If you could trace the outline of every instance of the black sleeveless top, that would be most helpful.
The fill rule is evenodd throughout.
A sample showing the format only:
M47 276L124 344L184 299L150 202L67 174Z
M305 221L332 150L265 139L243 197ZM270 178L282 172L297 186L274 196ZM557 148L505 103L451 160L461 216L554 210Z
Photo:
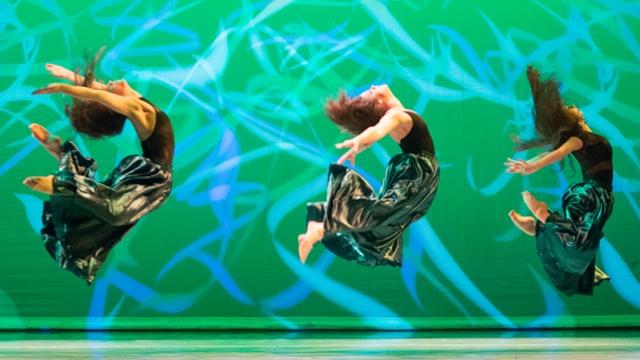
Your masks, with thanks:
M399 145L403 152L404 153L416 153L428 152L432 154L435 154L434 144L426 124L422 117L413 111L404 111L411 117L413 124L409 133L401 140Z
M604 184L611 188L613 179L612 156L612 148L607 139L599 135L590 132L582 131L578 131L577 133L564 136L565 141L572 136L578 137L583 143L583 147L571 153L579 163L581 168L581 172L584 180L594 180Z
M153 106L156 111L156 123L152 133L147 139L141 142L143 153L144 156L161 165L171 167L173 160L175 143L174 142L174 135L172 125L166 113L165 113L145 98L139 98Z

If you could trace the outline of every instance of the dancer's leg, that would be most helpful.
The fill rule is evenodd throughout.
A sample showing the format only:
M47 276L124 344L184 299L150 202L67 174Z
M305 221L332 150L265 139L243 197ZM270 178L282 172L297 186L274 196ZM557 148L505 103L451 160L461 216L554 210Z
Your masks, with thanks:
M308 256L314 245L322 239L324 235L324 227L322 222L312 221L307 222L307 229L306 233L298 235L299 249L299 257L301 262L305 263Z
M538 200L530 193L530 192L526 191L521 194L525 203L529 209L536 218L543 223L545 223L550 214L548 208L547 204L543 202Z

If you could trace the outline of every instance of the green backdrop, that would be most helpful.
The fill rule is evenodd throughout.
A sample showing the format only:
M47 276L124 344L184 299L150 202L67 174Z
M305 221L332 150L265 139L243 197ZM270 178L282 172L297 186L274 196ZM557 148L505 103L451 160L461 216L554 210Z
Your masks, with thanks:
M640 18L638 1L392 1L276 1L95 1L91 3L71 1L0 1L0 167L1 183L0 328L306 328L341 327L388 328L640 326L640 194ZM42 197L20 184L24 176L54 173L56 164L31 138L27 126L34 121L73 141L99 161L102 178L123 156L141 151L130 126L121 136L97 142L75 135L64 116L62 95L33 97L30 92L55 80L45 73L46 61L72 67L79 65L85 51L94 51L104 44L108 47L98 73L104 79L123 78L171 116L177 138L174 191L163 207L144 218L112 252L93 286L58 268L45 251L39 236ZM332 145L346 138L323 116L322 103L343 88L354 95L374 83L388 83L405 105L424 115L434 138L442 168L440 188L431 211L406 232L403 268L369 268L342 261L319 246L304 266L297 261L297 234L305 229L305 202L323 199L328 165L342 154ZM513 154L510 136L532 137L531 100L525 73L527 63L562 80L564 98L580 107L593 130L608 137L614 148L616 205L602 239L598 261L613 280L597 288L594 297L564 297L551 286L536 255L534 241L515 230L506 215L510 208L525 212L519 192L529 190L558 209L566 185L580 180L578 164L569 161L564 169L546 169L529 177L506 175L502 161ZM378 187L386 162L400 148L386 139L358 157L357 169Z

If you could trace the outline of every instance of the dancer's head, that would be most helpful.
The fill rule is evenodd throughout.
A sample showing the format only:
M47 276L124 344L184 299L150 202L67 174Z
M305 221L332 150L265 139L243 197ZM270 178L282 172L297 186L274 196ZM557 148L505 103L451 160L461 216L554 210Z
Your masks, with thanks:
M96 102L77 99L73 98L72 103L65 106L65 111L70 120L73 127L79 132L87 135L93 138L100 138L119 134L122 130L127 117ZM95 68L103 52L103 48L87 63L84 75L84 80L81 86L90 87L95 79ZM124 91L128 85L124 86L127 83L118 85L118 90Z
M542 81L539 78L539 73L530 67L528 74L534 100L534 106L532 112L535 128L538 138L518 145L519 149L525 149L529 148L549 145L554 148L558 147L569 137L575 134L586 126L582 113L577 107L565 105L560 95L558 82L553 78Z
M354 97L347 96L345 92L341 91L336 99L331 99L326 102L325 107L325 113L333 122L346 132L356 135L370 127L376 125L386 112L386 111L393 107L401 104L385 83L381 85L373 85L368 89Z

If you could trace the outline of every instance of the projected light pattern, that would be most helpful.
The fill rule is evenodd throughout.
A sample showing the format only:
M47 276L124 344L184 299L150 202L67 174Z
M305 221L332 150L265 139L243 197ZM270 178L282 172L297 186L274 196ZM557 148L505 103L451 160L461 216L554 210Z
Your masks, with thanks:
M538 14L538 23L563 29L551 37L519 28L517 22L504 27L505 18L492 18L478 4L467 14L484 39L460 31L448 17L430 17L429 12L442 13L469 2L457 0L438 3L379 1L346 2L273 0L225 5L204 1L131 2L97 1L82 10L62 2L0 2L2 36L0 78L5 90L0 95L2 153L0 167L13 209L25 209L20 220L34 232L19 237L37 238L42 200L12 181L31 174L24 167L40 150L26 130L26 124L42 121L51 131L69 133L59 97L31 97L31 92L46 81L43 65L46 61L68 65L85 47L109 45L99 69L106 78L124 77L171 116L177 134L174 192L164 207L135 227L98 275L87 307L70 312L96 320L88 326L108 327L121 316L236 316L234 308L248 316L268 318L286 328L298 328L295 317L307 315L357 317L364 327L412 329L414 317L461 317L471 326L482 317L501 327L552 326L561 319L593 314L588 306L566 313L571 301L559 295L550 285L533 255L527 263L501 265L502 258L487 259L485 270L490 273L511 265L526 269L514 282L529 282L532 288L518 300L489 282L477 282L467 268L468 257L458 258L465 241L448 237L445 227L454 226L455 207L435 206L438 211L451 211L450 223L429 221L431 214L411 226L406 236L404 266L382 284L385 293L373 291L379 270L370 269L366 285L354 279L346 280L330 268L354 269L321 248L308 265L298 263L296 236L304 227L304 204L324 197L327 166L341 155L332 148L339 136L322 114L322 101L342 87L355 95L372 83L388 82L408 107L424 114L430 124L443 120L429 114L433 106L463 107L470 106L494 110L479 117L501 132L481 134L488 147L500 140L505 152L500 156L474 152L449 144L444 126L431 125L442 165L443 181L436 205L452 196L482 198L483 207L509 199L519 205L518 189L555 196L554 208L571 180L560 171L548 171L546 178L512 176L498 166L509 153L509 134L532 137L530 95L525 90L524 71L532 63L562 79L564 93L578 100L589 124L612 142L616 159L615 191L617 215L637 225L640 218L639 104L637 95L629 97L629 79L638 81L640 46L636 37L639 6L621 1L603 1L591 4L551 6L555 2L533 1L525 6ZM603 241L602 263L612 279L610 296L625 300L630 312L640 310L637 260L638 244L610 237ZM476 229L474 234L496 248L519 242L529 251L535 251L506 220L496 226ZM10 294L30 284L0 280L4 316L45 316L35 302L24 306ZM398 149L377 143L356 169L379 187L384 165ZM135 150L136 134L128 128L122 137L106 140L116 152L106 152L111 164ZM516 321L510 302L536 302L544 302L525 312L527 322ZM128 250L132 242L153 248L158 242L172 249L171 254ZM269 271L253 265L244 253L269 253ZM447 172L466 176L465 188L447 191ZM73 138L86 153L100 147L77 136ZM207 310L212 298L225 298L226 308ZM601 36L615 38L615 45L602 47ZM429 299L435 294L444 301L442 309ZM29 171L53 171L51 167L29 167ZM204 25L193 19L206 15L211 18ZM150 228L158 238L145 240ZM89 43L82 32L94 32ZM304 303L323 308L312 312ZM198 219L198 226L189 227L190 219ZM478 210L477 218L493 212ZM634 255L617 250L621 244ZM183 285L177 278L191 276ZM110 170L102 164L101 176ZM587 82L578 74L590 74Z

